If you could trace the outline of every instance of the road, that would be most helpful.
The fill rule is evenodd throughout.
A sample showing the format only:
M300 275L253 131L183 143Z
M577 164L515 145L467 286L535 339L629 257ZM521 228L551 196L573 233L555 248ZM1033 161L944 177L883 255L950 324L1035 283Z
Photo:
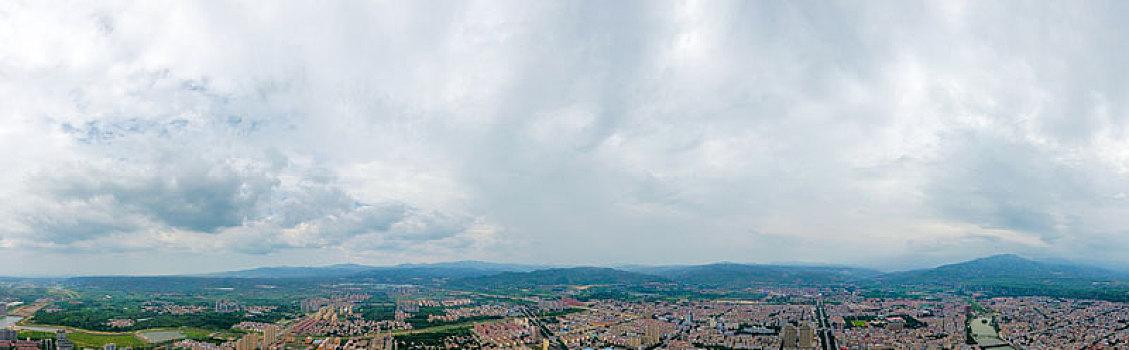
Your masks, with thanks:
M836 350L840 349L834 336L830 321L829 320L823 300L818 300L816 306L817 334L820 339L821 346L823 350Z

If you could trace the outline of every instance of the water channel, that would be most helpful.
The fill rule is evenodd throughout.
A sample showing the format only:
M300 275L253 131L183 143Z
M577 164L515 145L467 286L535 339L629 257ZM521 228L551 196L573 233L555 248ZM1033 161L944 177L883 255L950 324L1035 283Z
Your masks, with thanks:
M973 339L979 344L985 344L1006 343L1001 339L996 331L991 324L993 318L989 316L980 316L972 320L971 327ZM989 348L992 350L1016 350L1013 347L1005 345L1001 346Z
M6 329L14 325L24 318L20 316L14 316L10 315L8 316L3 316L0 320L0 329Z

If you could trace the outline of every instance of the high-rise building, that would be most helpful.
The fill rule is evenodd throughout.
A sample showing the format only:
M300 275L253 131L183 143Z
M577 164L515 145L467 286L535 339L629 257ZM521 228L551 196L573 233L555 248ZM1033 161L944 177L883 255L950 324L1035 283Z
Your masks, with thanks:
M236 346L235 350L257 350L259 347L259 342L260 338L258 334L251 333L253 334L248 334L236 341Z
M538 309L541 311L561 311L564 307L564 303L559 300L541 300L538 304Z
M781 330L780 336L781 340L781 349L788 350L796 350L800 349L807 350L814 349L815 345L814 329L811 323L805 322L801 322L798 327L790 324L784 326Z
M225 313L236 312L240 310L239 304L233 301L229 301L225 299L219 299L216 303L214 311L218 313Z
M7 312L7 302L0 301L0 315L5 315Z
M104 345L103 350L117 350L117 347L115 343L108 343Z
M263 348L269 348L273 344L277 342L279 335L281 331L281 327L274 325L269 325L263 328Z
M18 331L13 329L0 329L0 340L5 341L14 341L18 340Z
M643 344L648 346L658 344L661 342L662 336L662 331L658 323L659 322L646 322L644 325L644 331Z
M384 337L380 328L376 328L376 333L373 338L369 345L369 350L380 350L384 349L384 347L386 340Z
M56 346L56 350L74 350L74 344L67 339L65 330L60 329L56 331L56 340L55 338Z
M780 336L782 343L781 348L785 350L793 350L798 349L798 345L797 328L790 323L782 328Z
M797 347L801 349L809 349L815 347L814 336L814 330L811 324L807 322L803 322L800 326L797 333Z

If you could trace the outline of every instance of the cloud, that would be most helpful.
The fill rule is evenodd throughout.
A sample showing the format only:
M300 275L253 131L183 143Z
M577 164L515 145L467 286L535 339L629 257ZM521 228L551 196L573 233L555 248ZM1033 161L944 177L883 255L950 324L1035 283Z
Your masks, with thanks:
M1125 6L1112 2L1069 3L847 2L813 5L788 2L485 2L451 4L426 2L315 4L239 3L8 3L0 7L0 160L12 171L0 172L0 250L38 249L59 262L109 251L125 261L155 261L171 252L194 252L201 267L222 260L266 264L309 258L374 263L475 259L549 263L686 263L719 261L805 261L915 267L998 251L1118 262L1117 248L1129 243L1124 234L1129 153L1125 72ZM67 269L67 265L43 265L44 271Z
M207 233L213 233L222 228L238 226L254 214L255 207L277 184L277 180L263 174L238 170L226 165L211 167L185 159L176 166L162 166L158 169L141 168L133 169L119 167L112 169L94 169L90 166L84 166L78 171L65 171L38 178L41 183L35 185L50 197L45 199L57 203L78 203L87 207L89 211L98 211L113 207L122 215L138 215L168 227Z
M384 245L400 242L424 242L448 239L474 227L474 218L423 209L401 202L362 202L341 189L334 178L317 171L287 183L283 168L274 167L270 160L231 159L216 161L184 159L176 162L133 162L106 160L99 164L77 164L33 177L29 186L34 192L22 208L9 208L19 229L7 231L25 247L73 251L158 251L168 249L206 250L211 249L254 254L270 254L286 249L315 249L340 247L361 237L379 243L369 243L365 249L380 249Z

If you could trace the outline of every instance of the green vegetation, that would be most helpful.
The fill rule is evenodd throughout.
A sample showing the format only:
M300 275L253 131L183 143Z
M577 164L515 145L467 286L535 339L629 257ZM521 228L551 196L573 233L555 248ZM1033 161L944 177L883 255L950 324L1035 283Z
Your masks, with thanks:
M392 304L367 304L358 308L356 311L361 314L364 319L376 321L393 319L395 315L396 306Z
M794 266L747 264L719 263L715 264L669 268L660 268L646 271L669 279L692 285L729 288L743 288L764 285L829 285L838 284L860 280L878 275L877 271L865 269L841 267L809 266Z
M102 348L104 344L113 343L120 347L141 347L148 344L132 334L94 334L82 332L67 332L67 339L74 343L79 348ZM55 333L32 331L19 331L19 338L29 338L37 340L44 339L55 339Z
M418 346L442 346L446 343L451 343L459 345L470 345L473 341L471 326L461 326L463 327L445 328L441 330L414 333L394 336L397 341L411 343Z
M78 346L83 347L94 347L99 348L108 343L112 343L116 344L120 347L139 347L146 343L132 334L110 335L93 334L77 332L68 334L68 338Z
M652 282L669 282L665 279L660 277L608 268L580 267L576 268L563 268L542 270L531 272L504 272L499 274L462 279L452 282L453 286L475 289L494 290L511 288L532 289L548 286L572 286L595 285L637 285Z
M541 313L538 315L542 318L554 318L574 313L585 311L584 309L574 308L563 309L565 310Z
M876 316L844 316L848 328L857 327L868 327L872 325L879 327L886 327L888 324L885 318L880 318ZM925 323L909 315L889 315L892 317L898 317L905 321L904 327L908 329L915 329L927 326Z
M985 308L975 300L970 298L969 302L972 310L974 314L990 313L990 310L989 310Z
M64 311L54 312L41 311L36 314L34 319L36 323L49 325L57 325L97 331L127 331L167 327L186 327L216 330L228 329L233 325L242 321L274 322L280 319L285 315L275 314L247 317L240 313L217 313L210 311L184 315L160 314L156 312L146 311L127 306L109 306L100 304L88 305L67 305ZM134 326L124 327L111 327L107 322L112 319L131 319L136 320Z
M56 291L52 288L11 283L0 280L0 299L8 299L14 301L20 301L26 303L30 303L38 299L62 292Z
M427 318L431 315L445 315L444 307L421 307L418 311L404 321L412 325L416 329L425 329L427 328L470 323L482 321L499 319L502 317L490 316L482 316L463 318L453 322L429 322Z
M72 294L66 299L56 298L59 302L36 313L30 322L38 324L63 326L95 331L120 332L159 328L198 328L212 330L224 330L241 321L274 322L293 315L293 306L290 301L294 297L276 289L258 285L250 286L245 290L224 290L203 287L209 285L205 282L193 289L186 286L178 290L194 294L144 292L150 288L141 282L123 284L129 286L140 285L135 288L106 289L100 286L81 289L82 295ZM232 300L244 305L259 305L274 306L278 308L275 312L248 316L241 312L229 313L216 313L210 309L217 299ZM161 305L176 305L204 308L202 312L178 314L160 312ZM114 319L133 320L133 325L124 327L112 327L108 322ZM298 295L304 294L299 290Z

